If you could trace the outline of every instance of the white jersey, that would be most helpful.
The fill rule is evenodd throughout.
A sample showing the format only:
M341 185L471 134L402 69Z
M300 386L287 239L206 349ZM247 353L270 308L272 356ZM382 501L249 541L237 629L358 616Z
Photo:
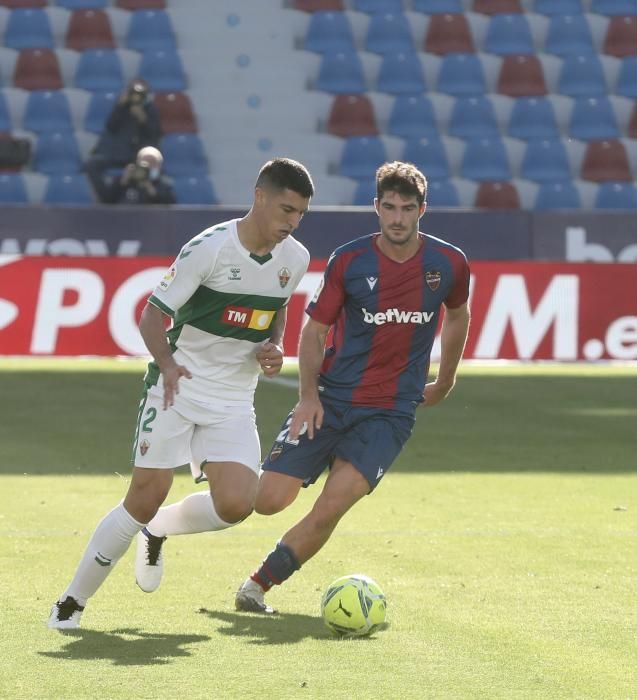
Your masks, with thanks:
M227 406L252 404L260 368L255 356L257 344L269 339L271 326L278 310L285 305L305 274L309 263L309 254L306 248L290 236L275 246L270 254L258 257L251 253L239 242L236 219L205 229L185 245L169 270L150 296L148 301L173 318L172 325L167 334L176 362L189 368L193 379L180 378L179 383L180 396L195 401ZM161 374L156 364L151 361L145 378L148 385L163 391Z

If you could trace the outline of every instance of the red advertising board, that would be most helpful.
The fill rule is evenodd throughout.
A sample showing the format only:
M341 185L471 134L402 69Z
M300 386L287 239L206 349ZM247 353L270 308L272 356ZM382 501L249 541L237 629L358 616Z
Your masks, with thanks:
M637 360L637 264L495 263L476 262L472 266L471 304L472 321L465 359L536 359L572 361L606 359ZM172 260L164 257L122 258L73 258L0 256L0 355L145 355L146 351L137 330L137 320L148 295L161 278ZM318 286L325 261L316 259L290 302L285 344L286 355L295 356L305 305Z

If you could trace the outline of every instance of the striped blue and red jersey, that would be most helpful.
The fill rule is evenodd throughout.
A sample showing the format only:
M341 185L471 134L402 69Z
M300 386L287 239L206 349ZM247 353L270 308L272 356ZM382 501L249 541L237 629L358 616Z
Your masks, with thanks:
M406 262L397 262L382 253L378 246L380 233L359 238L336 249L329 259L321 287L305 311L317 323L333 326L332 344L326 349L320 375L319 388L323 397L357 406L379 407L411 414L421 401L442 304L455 309L467 302L469 291L469 267L465 255L459 248L432 236L420 233L420 250Z

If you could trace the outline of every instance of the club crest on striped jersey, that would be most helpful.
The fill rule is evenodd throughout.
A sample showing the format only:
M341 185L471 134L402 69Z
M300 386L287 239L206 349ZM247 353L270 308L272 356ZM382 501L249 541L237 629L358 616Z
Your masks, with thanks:
M278 277L281 288L285 288L287 285L291 277L291 273L288 267L282 267L278 272Z
M434 270L436 271L427 271L425 274L425 280L429 288L434 291L439 287L441 280L441 275L440 271Z
M244 328L249 328L255 330L265 330L270 327L276 311L274 310L262 310L236 306L228 306L223 310L222 317L223 323L234 326Z

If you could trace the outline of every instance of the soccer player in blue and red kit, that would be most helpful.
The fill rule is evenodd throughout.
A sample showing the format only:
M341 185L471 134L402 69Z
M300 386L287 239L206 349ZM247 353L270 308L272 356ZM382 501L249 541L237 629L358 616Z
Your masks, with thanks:
M322 490L309 513L285 533L261 566L244 582L234 598L237 610L272 613L263 596L274 584L281 584L322 548L345 513L362 497L372 492L393 463L412 432L418 405L435 406L452 391L469 329L469 268L464 252L444 241L419 232L419 221L426 209L426 178L412 163L393 162L382 165L376 173L377 196L374 202L381 230L339 247L330 257L322 284L306 311L309 317L301 335L299 351L300 400L284 424L263 465L254 510L266 516L279 512L292 503L302 487L313 483L327 467L331 468ZM427 383L430 356L442 304L445 308L441 334L441 360L436 380ZM331 346L324 348L331 327L333 331Z

